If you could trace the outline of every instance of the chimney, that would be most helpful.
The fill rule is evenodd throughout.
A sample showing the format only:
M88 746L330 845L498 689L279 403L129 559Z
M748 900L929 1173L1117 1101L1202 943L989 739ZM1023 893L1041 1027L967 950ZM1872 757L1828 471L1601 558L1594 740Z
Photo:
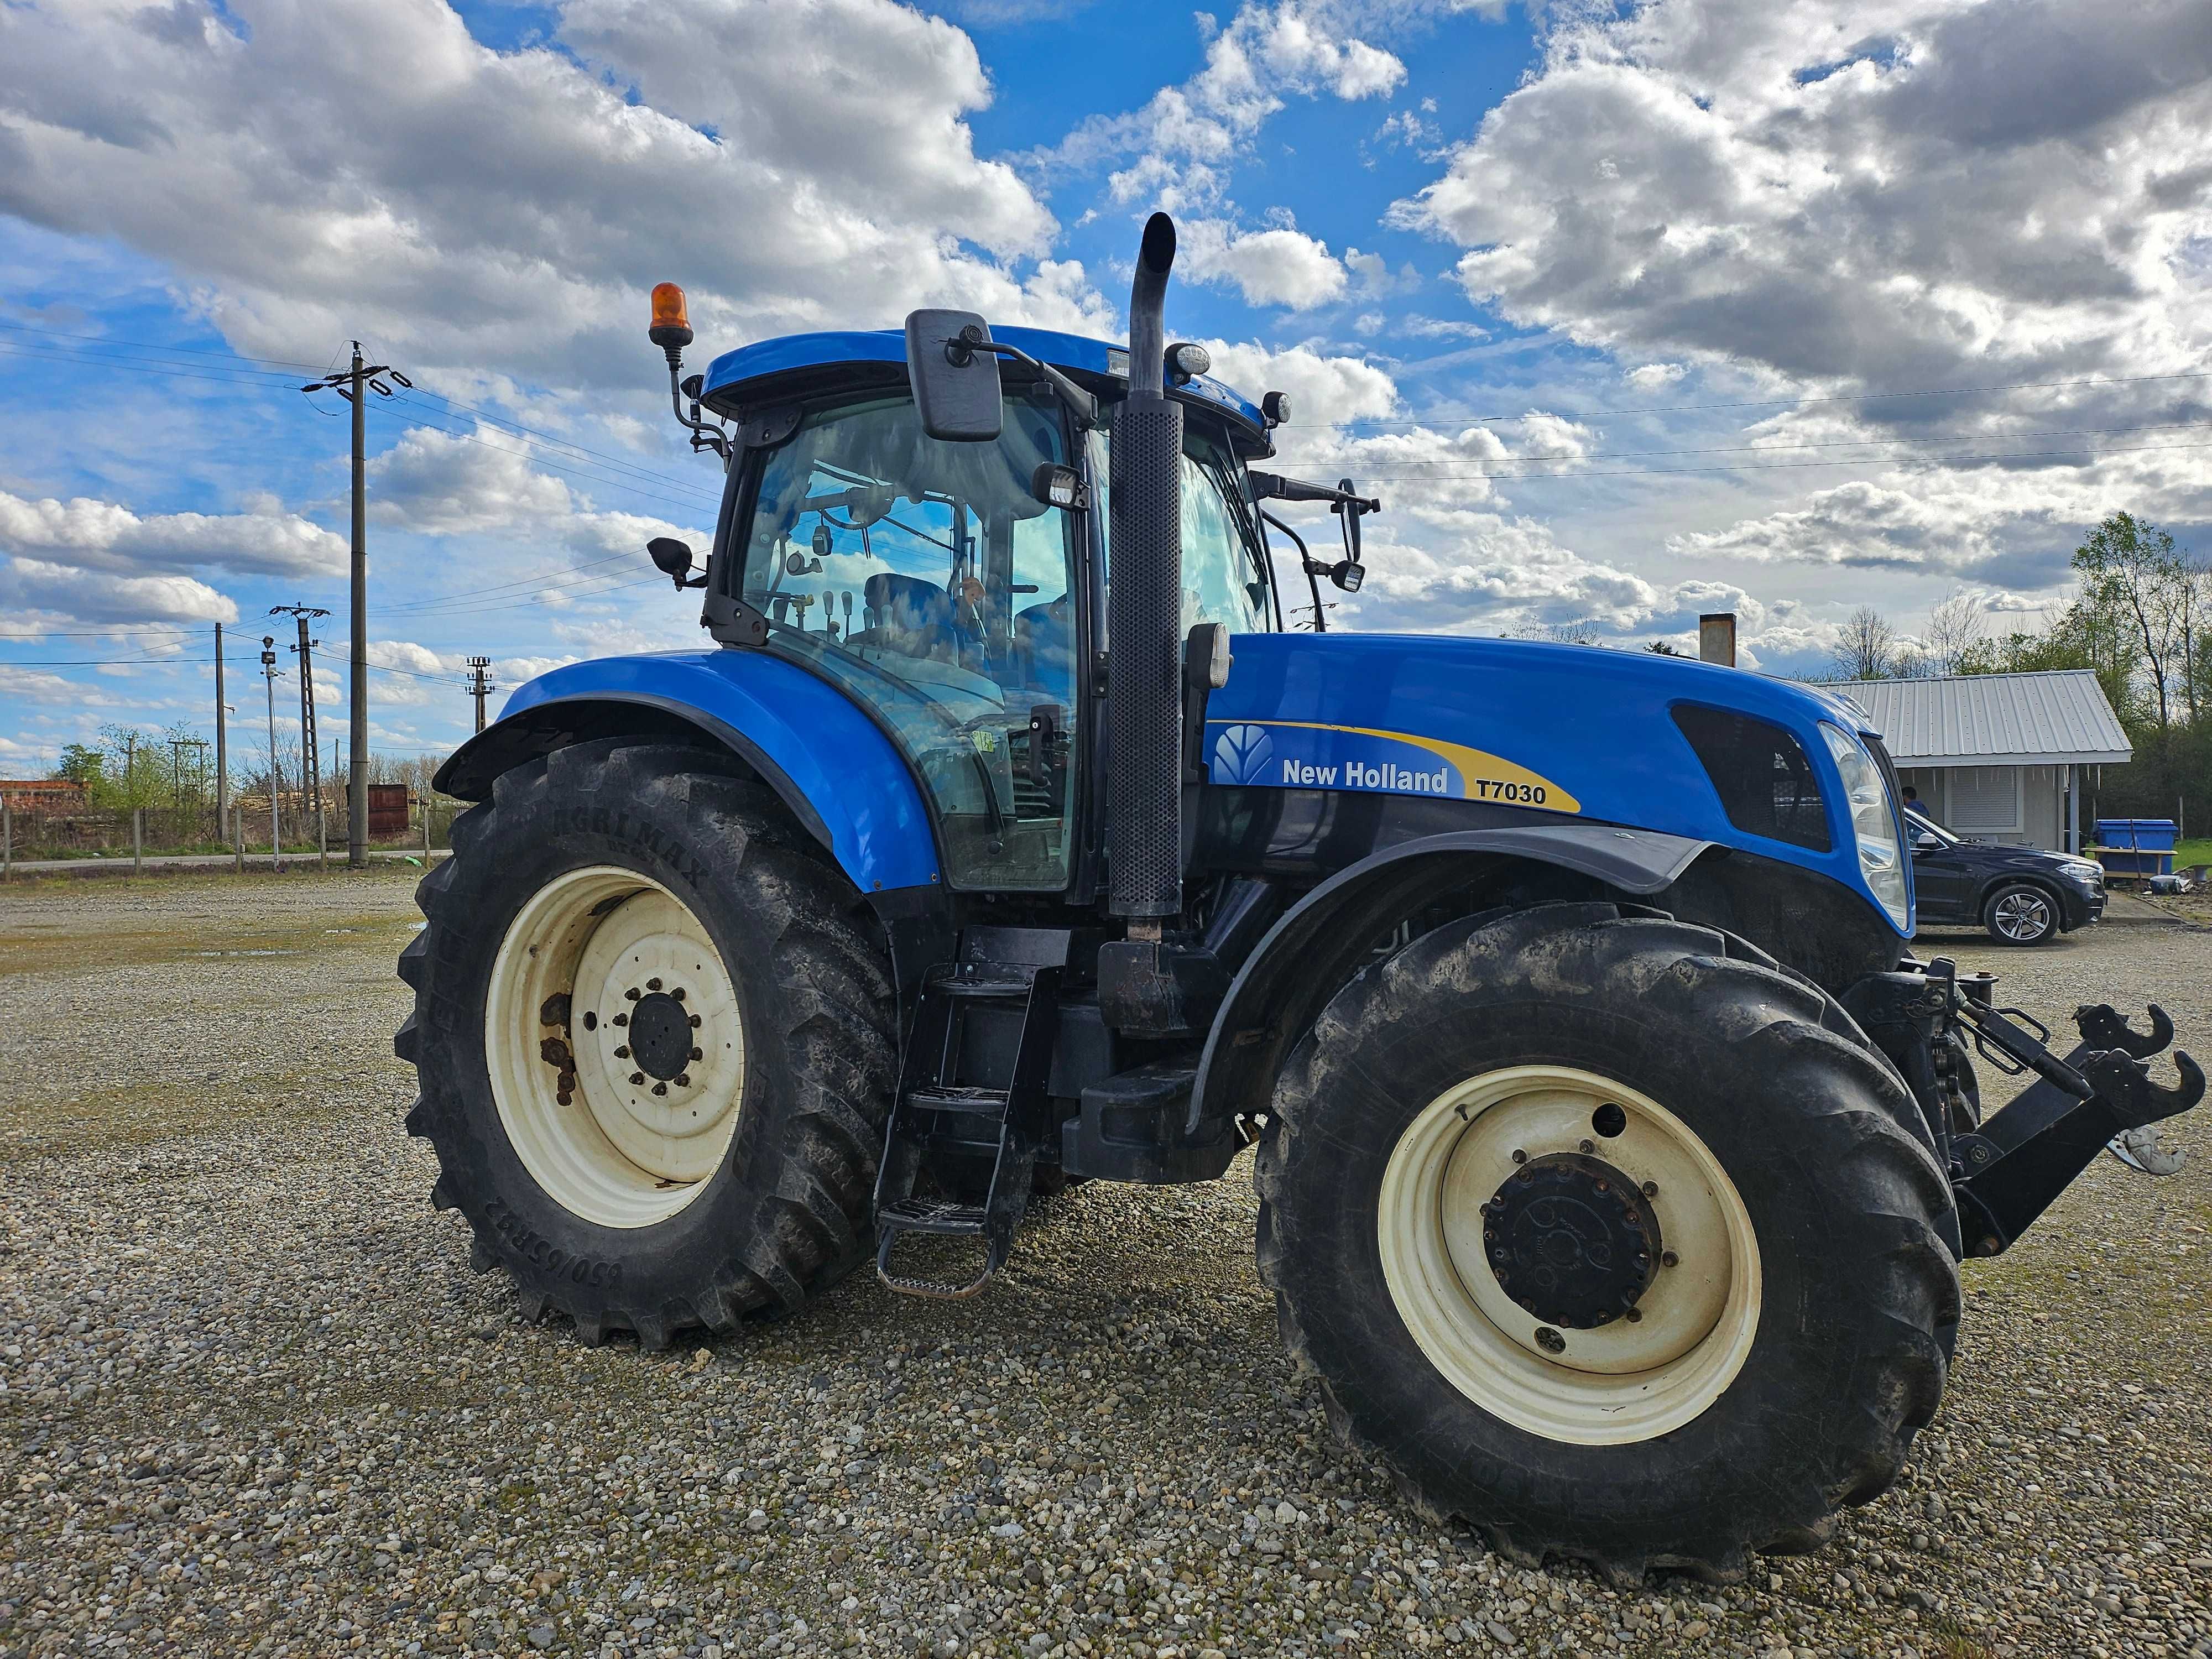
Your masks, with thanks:
M1733 612L1703 614L1699 619L1699 659L1704 661L1732 667L1735 665L1736 617Z

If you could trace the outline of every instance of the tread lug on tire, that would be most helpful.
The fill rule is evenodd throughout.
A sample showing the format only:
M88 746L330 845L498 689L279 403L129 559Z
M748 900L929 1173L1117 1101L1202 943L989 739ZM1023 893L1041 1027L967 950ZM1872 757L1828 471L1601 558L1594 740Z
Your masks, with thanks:
M1576 1558L1618 1583L1668 1567L1725 1582L1742 1576L1751 1552L1814 1548L1832 1533L1836 1510L1886 1491L1939 1403L1959 1292L1948 1183L1919 1138L1911 1097L1838 1012L1715 931L1601 905L1559 903L1454 924L1419 939L1340 992L1284 1067L1256 1164L1259 1261L1294 1363L1319 1371L1330 1422L1347 1443L1377 1457L1428 1510L1461 1517L1516 1561Z
M416 1066L422 1093L406 1127L430 1139L441 1165L432 1198L472 1224L471 1266L507 1269L526 1311L565 1313L587 1345L625 1331L654 1348L698 1326L726 1329L746 1315L795 1310L828 1285L863 1237L896 1066L895 1003L880 931L857 891L802 836L787 835L773 794L738 775L728 756L658 738L615 738L576 744L514 769L455 823L454 853L417 886L426 924L399 959L416 1000L394 1046ZM833 1028L823 1026L823 985L839 988Z

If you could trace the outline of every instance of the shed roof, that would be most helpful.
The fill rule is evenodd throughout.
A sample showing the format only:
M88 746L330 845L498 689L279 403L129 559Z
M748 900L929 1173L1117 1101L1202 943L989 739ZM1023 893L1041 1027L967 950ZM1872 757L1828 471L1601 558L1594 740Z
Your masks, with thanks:
M1851 682L1827 688L1850 696L1864 708L1899 765L2027 764L2119 763L2131 759L2131 744L2092 671L2071 671Z

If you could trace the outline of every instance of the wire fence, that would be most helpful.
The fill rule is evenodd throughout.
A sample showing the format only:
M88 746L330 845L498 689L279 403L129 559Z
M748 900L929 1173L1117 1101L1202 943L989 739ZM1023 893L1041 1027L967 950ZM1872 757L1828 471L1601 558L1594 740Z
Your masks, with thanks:
M239 796L220 817L213 805L129 809L0 808L0 838L9 863L240 853L265 858L271 851L271 805L266 793ZM374 849L448 850L453 820L468 804L446 797L406 795L404 804L375 799L386 792L379 787L373 794L368 845ZM349 823L343 793L336 792L319 804L312 794L280 793L276 804L276 848L285 854L314 855L319 845L342 859L348 850Z

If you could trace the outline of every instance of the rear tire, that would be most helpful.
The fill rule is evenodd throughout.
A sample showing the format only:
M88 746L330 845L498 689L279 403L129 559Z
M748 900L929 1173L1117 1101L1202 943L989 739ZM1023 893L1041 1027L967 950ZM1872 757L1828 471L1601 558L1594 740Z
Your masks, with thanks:
M2045 890L2031 883L2010 883L1992 892L1982 913L1985 929L1996 942L2005 945L2031 946L2048 943L2060 933L2060 912L2057 902Z
M1340 1435L1377 1455L1426 1513L1464 1518L1516 1560L1579 1557L1623 1583L1663 1565L1726 1580L1744 1572L1749 1551L1802 1551L1826 1540L1838 1506L1867 1502L1893 1483L1913 1436L1938 1408L1959 1299L1948 1182L1917 1134L1911 1097L1826 995L1715 931L1597 904L1567 904L1473 920L1424 936L1339 994L1285 1068L1258 1161L1260 1264L1293 1358L1316 1372ZM1634 1316L1623 1312L1623 1285L1644 1274Z
M456 820L453 856L427 875L416 895L427 922L398 964L416 1000L394 1048L416 1066L421 1091L406 1127L432 1142L442 1167L432 1200L462 1211L475 1230L472 1266L509 1269L528 1314L568 1313L587 1343L625 1329L657 1348L689 1327L722 1330L756 1310L793 1310L866 1254L870 1199L895 1070L894 1006L888 965L860 896L793 832L769 793L732 774L726 757L656 738L611 738L565 748L500 776L490 798Z

